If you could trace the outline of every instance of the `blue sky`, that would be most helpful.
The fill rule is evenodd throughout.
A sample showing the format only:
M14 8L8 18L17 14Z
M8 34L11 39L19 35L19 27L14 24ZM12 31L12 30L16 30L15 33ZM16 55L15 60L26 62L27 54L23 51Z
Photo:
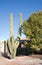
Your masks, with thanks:
M42 0L0 0L0 40L5 40L9 38L10 34L10 13L12 12L13 13L13 17L14 27L14 35L16 39L16 37L18 32L19 22L19 16L22 11L23 19L23 21L28 18L31 14L40 10L42 10ZM24 35L21 36L24 37Z

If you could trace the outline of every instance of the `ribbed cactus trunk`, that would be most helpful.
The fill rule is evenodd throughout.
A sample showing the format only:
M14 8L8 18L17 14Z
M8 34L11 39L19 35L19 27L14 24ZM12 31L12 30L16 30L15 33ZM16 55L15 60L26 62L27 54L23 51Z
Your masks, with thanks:
M14 48L15 44L14 41L14 34L13 23L13 16L11 12L10 17L10 38L7 42L7 48L8 46L7 53L10 57L10 58L14 58L14 53L15 55Z
M20 21L19 28L18 35L15 41L14 39L14 35L13 22L13 18L11 13L10 16L10 40L7 41L7 45L8 49L7 48L8 52L7 52L11 59L15 57L16 56L16 52L20 42L19 41L21 36L22 28L22 14L20 14Z
M14 36L14 32L13 25L13 14L11 12L10 17L10 37Z
M13 22L13 16L11 12L10 17L10 42L12 51L11 56L11 58L14 58L14 53L15 55L14 48L14 44L15 46L14 39L14 33Z

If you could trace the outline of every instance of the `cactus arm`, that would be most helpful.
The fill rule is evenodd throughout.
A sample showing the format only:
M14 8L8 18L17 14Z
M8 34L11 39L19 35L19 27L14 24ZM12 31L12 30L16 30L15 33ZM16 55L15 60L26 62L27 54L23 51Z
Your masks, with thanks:
M22 28L22 12L20 15L20 20L19 27L17 39L18 37L20 39L21 38Z
M19 27L18 34L16 42L16 48L18 48L20 41L22 30L22 12L20 15L20 20Z

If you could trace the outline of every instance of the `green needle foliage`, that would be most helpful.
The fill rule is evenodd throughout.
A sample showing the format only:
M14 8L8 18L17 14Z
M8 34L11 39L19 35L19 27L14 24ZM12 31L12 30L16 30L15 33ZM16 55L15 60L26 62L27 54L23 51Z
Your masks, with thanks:
M38 11L40 12L34 13L28 18L30 19L25 20L23 24L23 29L24 33L28 39L28 37L29 37L31 41L30 48L31 48L38 51L38 50L42 49L42 11Z

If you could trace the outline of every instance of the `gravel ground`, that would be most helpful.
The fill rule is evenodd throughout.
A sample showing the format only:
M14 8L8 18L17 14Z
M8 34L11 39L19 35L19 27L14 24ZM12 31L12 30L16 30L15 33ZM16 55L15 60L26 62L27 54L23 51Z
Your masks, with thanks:
M7 59L3 57L0 57L0 65L42 65L42 59L32 57L26 56L22 56L20 57L14 57L16 58L9 60L11 59Z

